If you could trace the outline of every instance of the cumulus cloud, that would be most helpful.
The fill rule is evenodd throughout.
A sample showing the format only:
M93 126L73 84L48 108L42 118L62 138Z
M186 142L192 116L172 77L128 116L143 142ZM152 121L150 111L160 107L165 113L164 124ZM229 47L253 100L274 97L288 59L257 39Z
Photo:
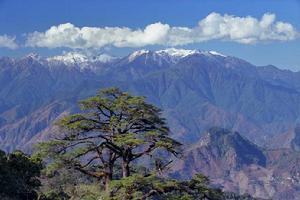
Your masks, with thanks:
M0 35L0 48L2 47L6 48L15 49L18 47L17 43L15 41L15 37L11 37L6 35Z
M188 27L173 27L167 24L163 24L160 22L148 25L143 29L133 29L126 27L85 27L79 28L70 23L62 24L52 27L44 32L34 32L27 35L26 45L33 47L45 47L49 48L66 47L75 49L96 48L101 48L106 46L125 47L140 47L150 45L159 45L174 46L198 43L211 40L216 40L229 41L246 44L251 44L266 41L287 41L296 39L299 35L296 29L289 23L277 21L275 14L265 13L260 20L251 16L243 17L239 17L232 15L222 15L218 13L212 13L198 22L197 26L192 28Z
M296 38L298 34L294 27L291 24L279 21L277 23L275 14L265 13L260 20L249 16L243 18L230 15L225 15L223 16L217 13L212 13L204 19L199 22L199 34L203 36L198 39L207 39L205 40L214 39L220 39L238 42L241 43L255 43L261 41L266 41L279 40L283 41L292 40Z
M53 26L44 33L38 32L31 33L27 39L26 44L27 46L38 47L43 47L54 48L58 47L81 48L100 48L108 45L112 45L118 47L139 47L148 45L163 44L170 28L169 25L158 23L152 24L147 26L144 30L138 29L139 30L134 30L125 27L121 28L117 27L107 27L103 28L91 27L87 27L79 28L70 23L68 23L55 26Z

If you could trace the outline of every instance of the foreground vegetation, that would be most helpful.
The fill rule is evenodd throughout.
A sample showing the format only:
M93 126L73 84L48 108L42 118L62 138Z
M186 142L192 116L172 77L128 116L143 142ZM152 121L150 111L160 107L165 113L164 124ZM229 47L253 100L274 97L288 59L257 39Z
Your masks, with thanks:
M181 199L252 199L247 196L240 196L230 193L225 193L218 189L211 188L207 177L199 174L189 181L181 181L168 178L170 166L174 159L180 159L183 145L169 136L169 129L161 115L161 110L145 101L144 97L134 96L114 88L109 88L101 91L95 96L80 102L81 113L66 116L56 123L59 131L52 135L53 139L39 144L33 156L29 156L18 151L7 155L2 151L0 155L0 199L38 199L47 200L80 199L92 200L101 199L106 200Z

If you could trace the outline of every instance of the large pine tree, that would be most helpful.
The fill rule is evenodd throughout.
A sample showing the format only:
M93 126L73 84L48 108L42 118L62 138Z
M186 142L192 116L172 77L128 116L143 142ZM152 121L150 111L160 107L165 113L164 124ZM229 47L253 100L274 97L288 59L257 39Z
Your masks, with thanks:
M57 124L60 128L60 132L55 139L39 144L39 152L48 157L53 166L69 166L83 173L103 180L107 191L110 182L113 178L115 162L119 159L122 167L122 176L127 178L130 174L130 166L133 161L145 156L152 158L152 154L161 149L178 157L181 144L169 136L169 129L166 125L165 119L161 117L161 110L158 108L146 102L144 97L130 95L116 88L111 88L102 90L96 95L80 102L82 113L75 114L64 117Z

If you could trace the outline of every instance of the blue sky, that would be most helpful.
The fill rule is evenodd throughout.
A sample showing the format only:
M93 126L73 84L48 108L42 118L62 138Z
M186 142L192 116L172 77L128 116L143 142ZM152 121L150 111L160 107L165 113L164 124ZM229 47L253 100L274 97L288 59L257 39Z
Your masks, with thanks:
M292 25L294 32L300 33L300 0L253 0L249 1L227 0L141 0L51 0L0 0L0 35L10 39L15 38L14 42L19 46L0 47L0 56L22 56L31 52L36 52L44 56L60 54L64 51L78 50L78 45L83 45L82 50L90 50L109 53L115 55L125 55L134 50L143 48L150 49L157 49L175 46L179 48L210 50L215 50L225 54L239 57L258 65L272 64L284 68L300 71L300 42L299 35L295 36L284 25L286 37L282 37L281 32L275 26L277 22L283 22ZM249 26L241 26L242 34L246 28L251 38L239 38L240 32L213 32L209 36L203 32L204 28L210 30L211 23L207 24L209 15L212 19L229 20L230 24L224 24L230 26L240 19L236 17L245 18L251 15L251 20L260 22L266 13L269 17L276 16L272 25L267 30L262 29L260 34L253 33ZM80 31L82 27L92 27L97 28L97 35L88 41L71 35L79 44L57 38L61 33L57 35L51 35L51 43L46 33L52 26L57 26L69 23L68 29ZM107 38L113 42L105 44L101 43L95 46L92 45L98 42L98 38L105 38L102 33L104 27L117 27L121 29L121 33L117 32L114 38ZM177 29L182 26L192 32L190 35ZM126 34L132 35L133 39L124 38ZM264 36L271 31L274 36ZM147 33L146 27L153 24ZM122 37L121 41L116 41L116 37ZM39 34L32 35L36 30ZM180 38L174 37L179 34ZM52 37L56 37L54 42Z

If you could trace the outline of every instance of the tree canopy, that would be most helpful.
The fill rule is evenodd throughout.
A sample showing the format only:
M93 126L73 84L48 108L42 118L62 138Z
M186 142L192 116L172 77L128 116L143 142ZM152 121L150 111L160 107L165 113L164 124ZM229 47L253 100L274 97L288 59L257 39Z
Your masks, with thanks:
M12 153L7 154L0 150L0 199L17 199L32 200L38 197L37 191L41 184L39 177L43 166L41 160L37 159L34 159L20 151L16 151Z
M103 180L107 188L113 176L113 169L117 160L120 160L122 168L122 176L127 178L130 174L130 166L132 162L142 157L147 156L151 158L159 151L164 151L175 156L179 156L181 144L169 136L169 129L166 124L165 120L161 115L161 110L153 105L146 102L144 97L136 96L131 95L116 88L103 89L96 95L80 102L80 107L83 112L66 116L56 123L60 127L60 131L56 138L39 144L39 153L45 157L50 158L51 167L67 166L71 167L83 173Z

